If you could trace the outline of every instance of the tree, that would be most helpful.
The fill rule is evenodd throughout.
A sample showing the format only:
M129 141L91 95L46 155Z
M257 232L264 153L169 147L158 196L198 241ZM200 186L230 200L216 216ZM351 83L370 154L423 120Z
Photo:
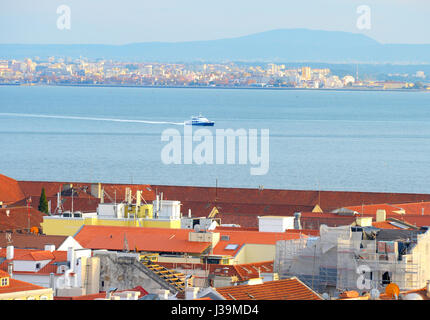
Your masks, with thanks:
M48 203L44 188L42 188L42 190L39 203L38 209L39 211L47 214L49 213L48 208Z

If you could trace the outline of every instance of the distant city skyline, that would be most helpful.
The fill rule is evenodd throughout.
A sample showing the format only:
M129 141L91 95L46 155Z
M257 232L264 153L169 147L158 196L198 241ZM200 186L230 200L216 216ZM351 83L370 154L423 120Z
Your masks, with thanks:
M193 0L177 1L173 0L151 1L126 0L120 2L109 0L47 0L43 1L19 0L0 3L0 43L81 44L121 44L152 41L171 42L220 39L237 37L270 30L304 28L317 30L340 31L362 33L382 43L423 44L430 44L429 27L430 3L417 0L369 0L365 2L354 0L347 1L341 0L304 0L299 3L290 1L270 0L255 3L242 0L230 1L222 0L212 3ZM62 5L69 6L71 11L71 30L60 30L57 26L58 17L57 8ZM361 14L356 11L358 7L364 5L370 8L371 26L370 30L357 28L357 20Z

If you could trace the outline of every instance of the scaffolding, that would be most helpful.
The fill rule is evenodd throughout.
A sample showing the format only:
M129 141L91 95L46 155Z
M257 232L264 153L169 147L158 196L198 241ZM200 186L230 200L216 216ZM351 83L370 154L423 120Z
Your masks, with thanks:
M400 247L404 244L400 241L362 240L362 232L351 232L350 226L332 228L322 225L320 231L320 237L316 238L304 237L299 239L278 241L276 247L276 254L274 266L274 272L278 272L280 279L295 276L319 293L335 294L343 291L354 290L362 293L368 292L372 289L377 289L382 292L388 283L396 283L401 290L408 290L419 289L425 286L428 275L429 268L421 264L423 251L429 251L430 240L428 235L419 236L421 249L417 249L418 238L412 239L407 251L404 247ZM429 256L427 255L423 258L428 260Z

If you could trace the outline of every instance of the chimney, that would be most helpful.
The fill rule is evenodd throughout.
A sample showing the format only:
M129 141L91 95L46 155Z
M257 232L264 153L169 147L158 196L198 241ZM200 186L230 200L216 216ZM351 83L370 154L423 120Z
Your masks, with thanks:
M50 273L49 276L49 287L53 289L52 290L54 291L55 294L55 288L54 273Z
M92 184L91 185L91 195L99 199L101 199L101 191L102 193L101 187L101 183L94 183Z
M301 230L302 228L301 229L301 224L300 217L301 219L301 214L300 212L296 212L295 214L294 212L294 218L295 216L294 223L294 229Z
M185 291L185 300L193 300L197 299L197 294L199 290L199 288L195 287L187 287Z
M189 209L188 212L188 217L191 218L192 217L191 213L191 209Z
M67 253L67 260L69 263L69 269L74 269L74 249L73 247L69 247Z
M381 209L378 209L376 213L376 222L381 222L386 221L386 211Z
M13 278L13 262L9 262L8 265L8 272L11 278Z
M426 293L427 297L429 297L430 299L430 280L427 281L426 289Z
M6 251L6 259L9 260L13 259L14 257L14 246L12 245L8 245Z
M50 251L51 252L55 251L55 245L51 244L47 244L44 246L44 250L46 251Z

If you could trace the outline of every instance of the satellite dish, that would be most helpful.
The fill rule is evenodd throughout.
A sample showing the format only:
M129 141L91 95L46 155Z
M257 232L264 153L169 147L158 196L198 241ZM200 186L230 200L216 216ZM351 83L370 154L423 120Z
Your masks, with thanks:
M380 297L380 293L379 290L375 289L372 289L370 292L370 296L372 300L375 300L379 298Z
M400 293L400 290L398 286L394 283L390 283L385 289L385 292L388 296L393 298L396 297L398 298Z
M196 232L200 232L201 231L201 227L200 224L196 224L194 227L194 231Z
M329 300L330 298L329 294L328 293L324 293L323 292L322 297L324 300Z

